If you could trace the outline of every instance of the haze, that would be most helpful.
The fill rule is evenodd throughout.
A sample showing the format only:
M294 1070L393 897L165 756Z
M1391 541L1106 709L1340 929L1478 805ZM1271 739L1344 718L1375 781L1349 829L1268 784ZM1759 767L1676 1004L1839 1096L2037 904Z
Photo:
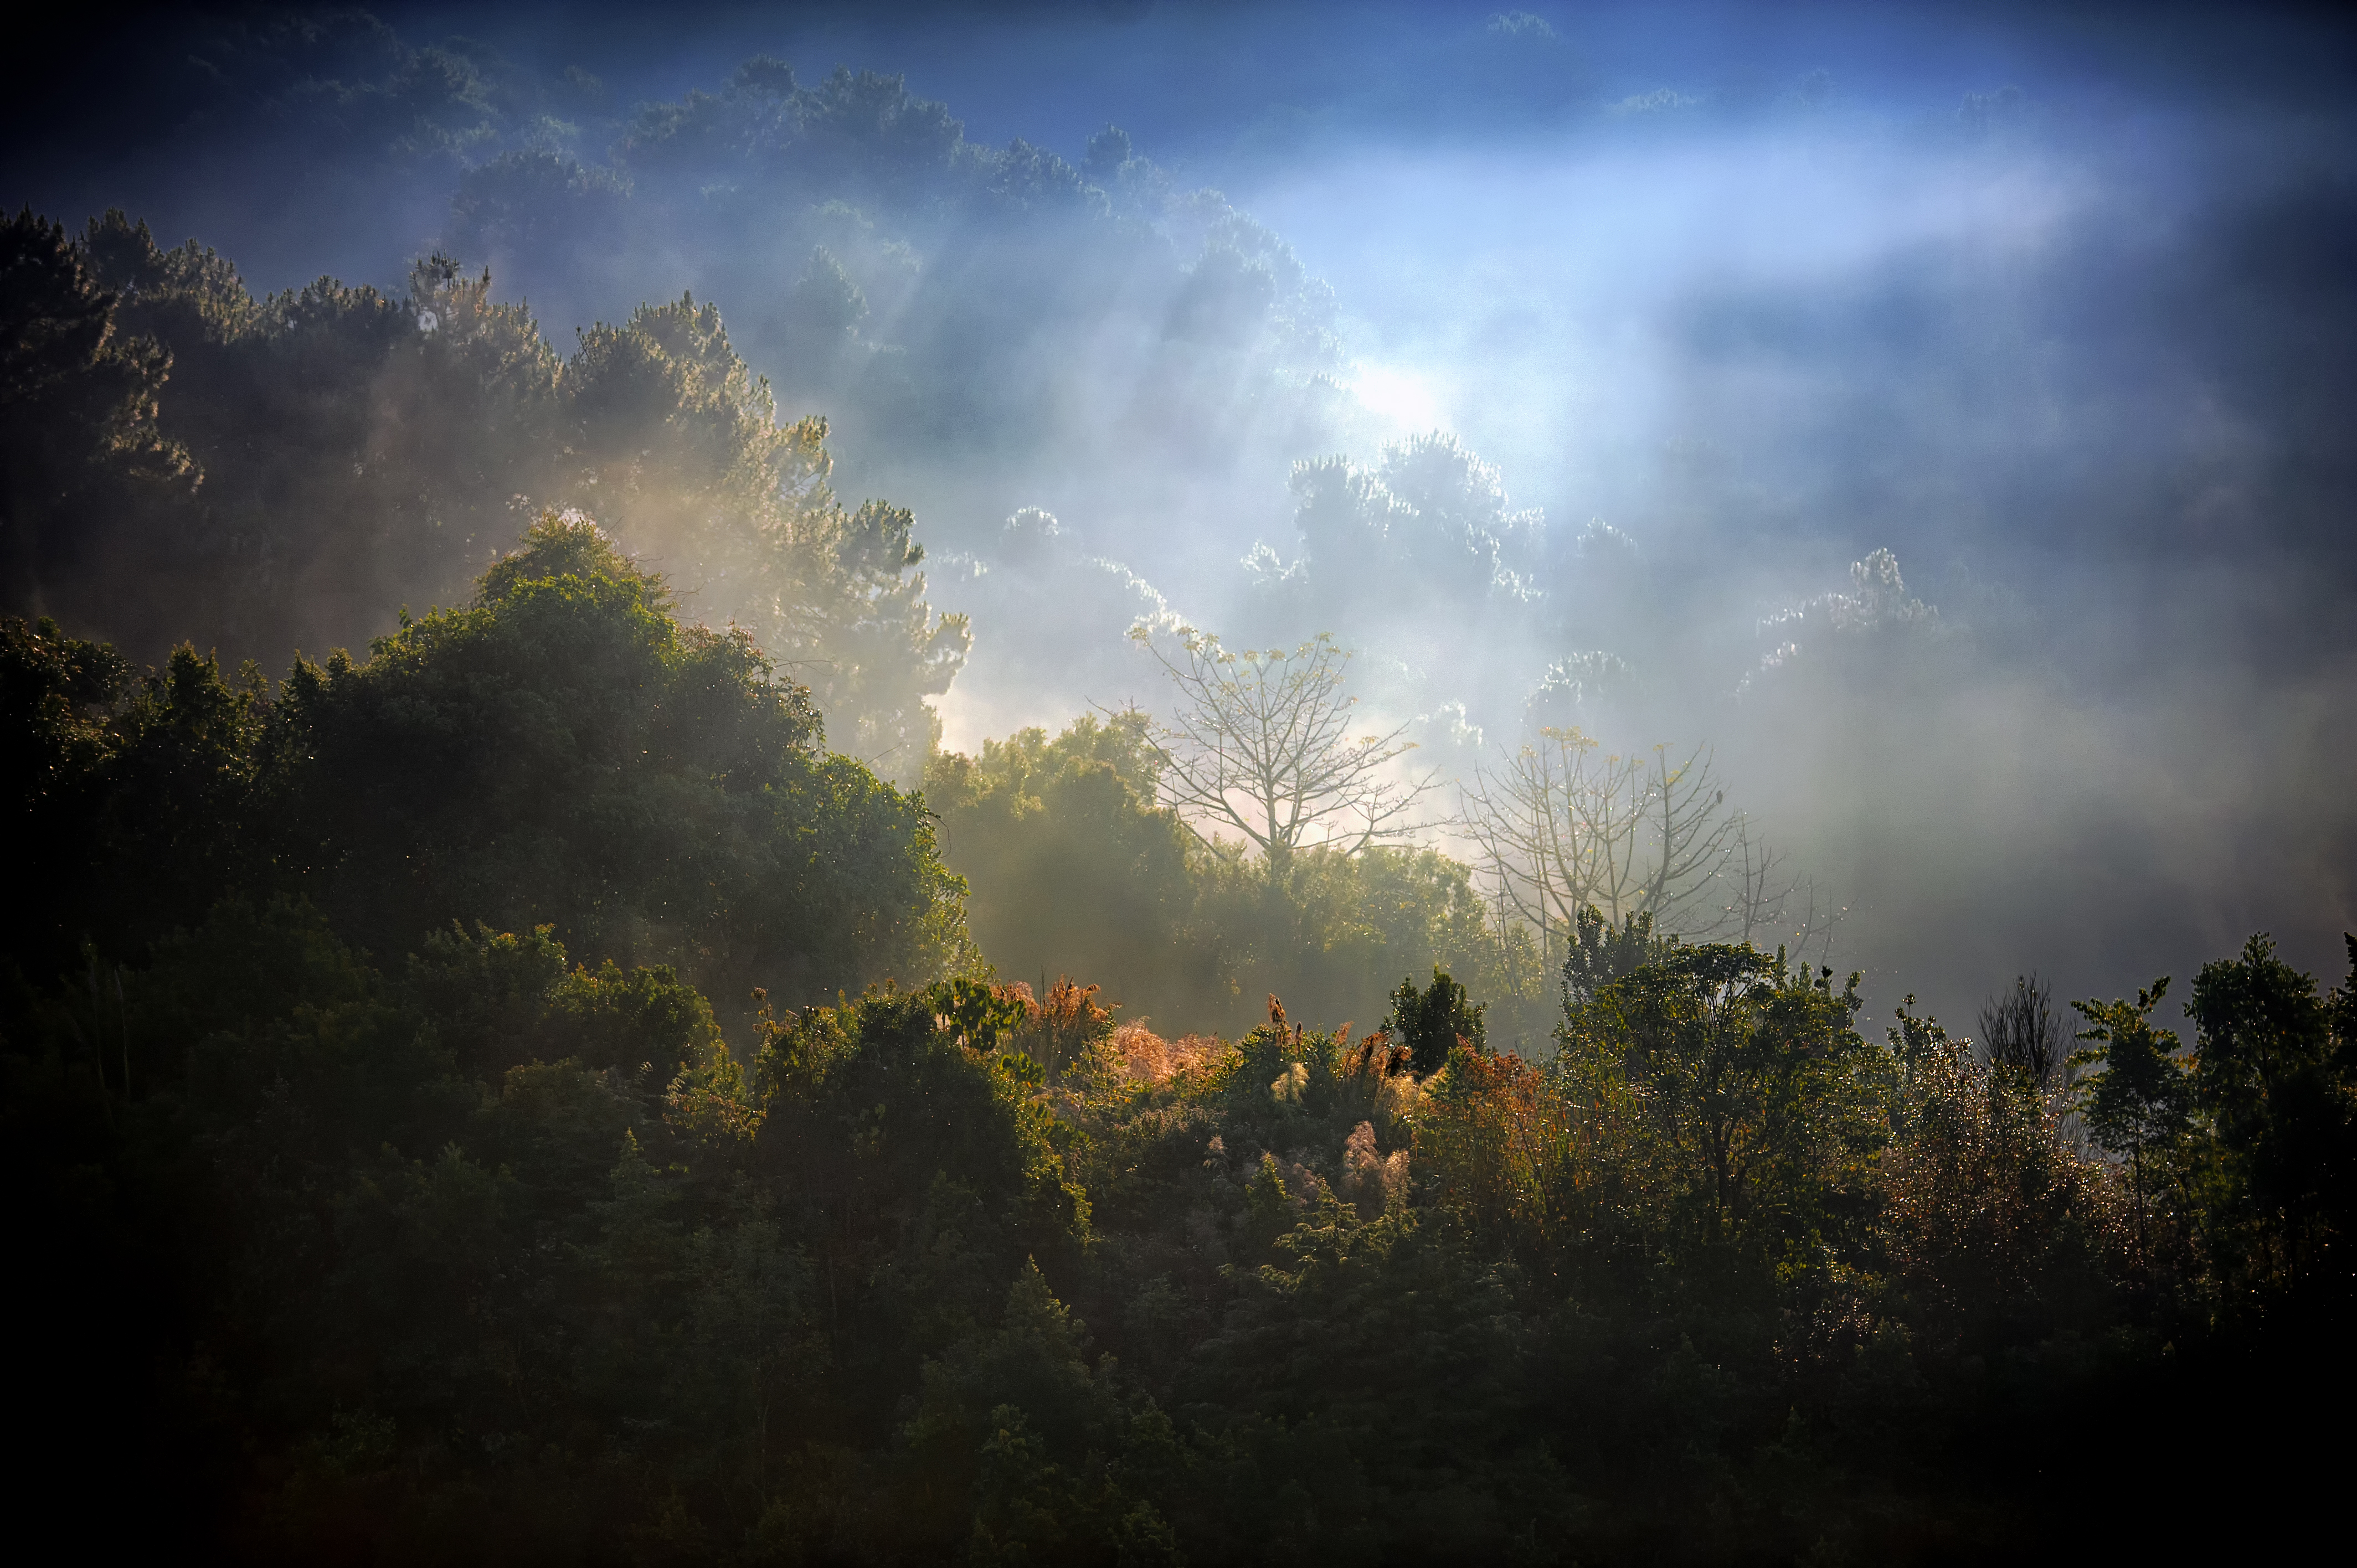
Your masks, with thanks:
M2033 966L2069 996L2121 994L2272 930L2294 964L2328 972L2357 908L2357 544L2350 522L2357 244L2348 27L2318 17L2036 8L1273 7L1146 5L872 15L864 7L619 12L380 7L381 27L321 16L310 37L248 18L167 21L19 108L5 172L11 198L74 224L112 206L232 257L258 293L330 274L397 290L414 258L440 248L532 309L551 342L686 291L712 302L788 415L828 414L839 492L912 507L935 607L973 616L973 653L936 704L950 749L1161 692L1126 628L1163 614L1254 644L1330 631L1353 649L1370 710L1415 725L1425 759L1460 778L1549 722L1579 722L1617 747L1705 744L1762 831L1847 906L1835 962L1863 969L1877 1013L1912 991L1953 1020ZM905 79L985 147L1020 139L1079 169L1153 245L1050 212L1017 244L879 188L779 212L682 188L614 152L638 105L720 92L757 56L816 84L837 65ZM1294 465L1336 456L1374 473L1389 444L1439 430L1491 467L1501 494L1425 504L1413 525L1472 539L1495 574L1461 588L1391 557L1322 558L1297 529ZM474 172L532 147L617 175L627 192L501 229L452 205ZM819 319L819 245L856 288L865 317ZM434 48L474 74L427 102L415 66ZM894 363L958 382L921 406L888 385ZM1851 570L1881 549L1904 584L1865 593Z

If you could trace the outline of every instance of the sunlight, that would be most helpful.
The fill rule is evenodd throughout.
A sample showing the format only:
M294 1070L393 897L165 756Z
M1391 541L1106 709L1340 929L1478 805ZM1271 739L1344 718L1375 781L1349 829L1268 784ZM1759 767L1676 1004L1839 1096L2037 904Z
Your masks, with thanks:
M1429 381L1415 373L1400 368L1361 363L1352 391L1361 405L1383 419L1405 430L1422 432L1446 427L1447 420L1443 404Z

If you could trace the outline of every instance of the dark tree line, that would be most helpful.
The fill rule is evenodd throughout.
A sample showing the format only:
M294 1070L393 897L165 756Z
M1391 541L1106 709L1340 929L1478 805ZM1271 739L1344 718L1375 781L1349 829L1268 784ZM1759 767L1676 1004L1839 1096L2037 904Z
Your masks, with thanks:
M817 715L745 635L697 628L590 523L546 518L458 609L411 618L369 654L232 680L185 648L156 672L48 623L9 622L0 651L14 842L31 856L5 930L5 1144L43 1358L21 1386L68 1487L93 1455L141 1498L118 1530L244 1561L1943 1560L2190 1536L2234 1520L2233 1489L2272 1465L2306 1486L2274 1379L2324 1391L2349 1305L2357 976L2326 994L2255 940L2194 979L2190 1054L2160 1023L2160 996L2083 1004L2074 1088L2007 1045L1986 1053L1910 1011L1873 1040L1853 989L1770 953L1581 921L1544 1058L1491 1049L1480 1004L1447 972L1397 986L1377 1032L1297 1024L1277 1000L1239 1037L1167 1037L1114 1016L1094 986L991 978L921 803L816 747ZM1087 912L1181 846L1126 787L1134 737L1087 726L960 763L951 821L1015 845L975 859L976 892L1039 878L1048 928L1115 961L1122 949L1052 914L1055 874ZM2156 1486L2147 1440L2112 1423L2161 1423L2230 1489L2209 1498Z

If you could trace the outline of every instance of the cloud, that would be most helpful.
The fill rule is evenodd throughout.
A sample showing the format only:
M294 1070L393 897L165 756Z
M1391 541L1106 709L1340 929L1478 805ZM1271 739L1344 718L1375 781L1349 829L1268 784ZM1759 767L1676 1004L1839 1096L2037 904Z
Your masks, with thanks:
M1520 42L1554 42L1558 37L1556 30L1544 18L1529 12L1518 10L1493 14L1488 18L1487 30L1491 34Z

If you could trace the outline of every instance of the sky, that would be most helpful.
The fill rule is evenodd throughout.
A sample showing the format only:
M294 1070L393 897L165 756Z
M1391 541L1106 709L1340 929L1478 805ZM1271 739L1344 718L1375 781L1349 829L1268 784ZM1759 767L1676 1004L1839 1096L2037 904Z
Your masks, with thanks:
M1372 707L1419 725L1427 757L1458 776L1519 743L1551 665L1607 651L1632 672L1577 716L1622 746L1704 744L1758 821L1853 908L1840 942L1879 1010L1913 990L1951 1018L2032 966L2067 995L2121 993L2271 929L2303 967L2337 972L2339 931L2357 925L2357 538L2349 500L2357 474L2357 188L2352 181L2357 32L2321 9L2071 5L1115 5L954 6L378 7L405 45L468 36L533 81L595 76L602 114L716 87L750 55L900 74L987 147L1022 139L1081 164L1092 134L1116 123L1178 188L1214 188L1331 289L1338 411L1292 419L1264 389L1206 446L1146 451L1092 412L1155 367L1117 291L1099 329L1064 323L1039 425L1019 446L945 446L835 407L844 483L912 504L935 557L934 602L975 615L975 656L942 707L952 746L1153 690L1118 633L1156 607L1238 632L1330 611L1361 648ZM5 194L70 220L115 203L233 254L256 286L285 287L325 273L392 284L448 226L447 173L312 177L266 114L241 122L195 87L163 21L144 45L115 28L70 42L8 124ZM1293 464L1335 455L1372 472L1387 442L1437 429L1489 464L1527 592L1443 604L1414 573L1314 557L1294 528ZM719 301L757 368L794 381L761 317L807 254L709 256L644 243L611 267L502 261L501 290L543 305L549 334L692 285ZM1921 618L1860 607L1850 568L1888 549ZM1027 506L1058 519L1018 563L1005 520ZM1275 590L1242 564L1261 544L1310 586ZM877 343L924 330L876 285ZM918 263L942 276L955 244L917 237Z

